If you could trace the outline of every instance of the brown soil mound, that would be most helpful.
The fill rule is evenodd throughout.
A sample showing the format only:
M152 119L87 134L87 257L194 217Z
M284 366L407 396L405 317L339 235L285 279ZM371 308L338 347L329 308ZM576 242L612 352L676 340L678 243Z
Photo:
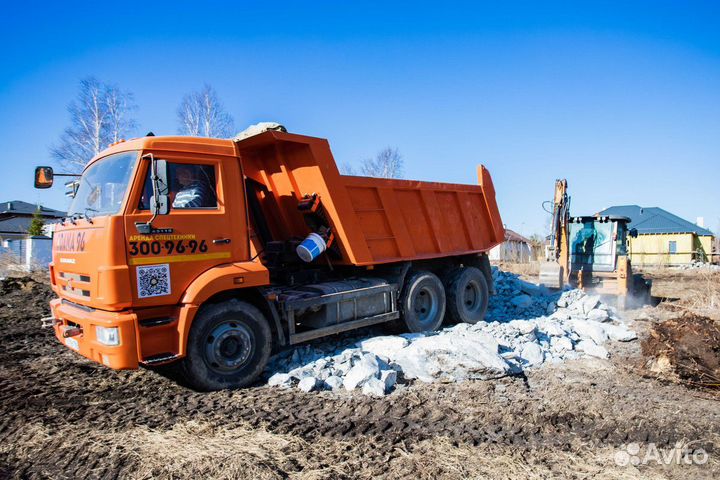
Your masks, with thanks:
M671 372L675 374L678 379L691 385L712 388L720 388L720 324L708 318L689 314L680 318L668 320L656 325L651 329L650 334L642 343L642 354L654 358L650 367L653 371L662 373Z

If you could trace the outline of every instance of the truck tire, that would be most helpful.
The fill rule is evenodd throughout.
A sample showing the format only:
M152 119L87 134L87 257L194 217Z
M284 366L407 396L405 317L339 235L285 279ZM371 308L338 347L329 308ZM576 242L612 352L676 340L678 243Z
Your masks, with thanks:
M272 335L269 325L262 313L254 305L234 299L203 308L194 320L189 333L186 356L180 363L180 372L184 379L192 388L203 391L240 388L250 385L255 381L265 368L272 349Z
M446 302L445 290L439 278L433 273L426 271L418 271L410 274L400 299L400 308L403 322L410 332L417 332L437 330L442 323L445 314Z
M461 322L474 324L484 319L488 307L489 297L489 289L484 274L478 269L474 267L459 267L451 272L446 279L447 312L448 320L453 323Z

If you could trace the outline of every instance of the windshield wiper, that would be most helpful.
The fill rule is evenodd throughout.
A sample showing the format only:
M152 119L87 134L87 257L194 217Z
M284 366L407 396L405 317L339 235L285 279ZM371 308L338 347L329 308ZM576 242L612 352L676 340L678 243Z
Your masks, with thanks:
M97 213L99 213L99 210L90 207L86 207L85 210L84 216L89 223L92 224L93 222L92 218L88 213L89 211Z
M70 214L64 219L63 220L63 224L65 220L69 220L73 225L77 225L77 224L76 220L85 218L87 220L87 216L83 213L75 212Z

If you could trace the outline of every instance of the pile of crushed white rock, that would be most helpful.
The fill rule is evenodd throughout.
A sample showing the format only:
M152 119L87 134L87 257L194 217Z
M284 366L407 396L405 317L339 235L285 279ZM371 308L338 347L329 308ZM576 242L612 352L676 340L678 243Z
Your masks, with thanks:
M713 272L720 272L720 265L703 262L694 259L691 263L674 267L670 267L673 268L683 270L703 270Z
M268 385L288 388L295 387L307 392L321 390L359 390L368 395L381 396L391 392L398 381L457 382L469 379L489 379L519 373L524 369L584 357L608 358L609 354L603 344L608 340L629 341L637 338L636 334L623 324L615 309L601 302L599 297L575 289L554 293L520 280L516 275L494 269L493 274L497 295L492 297L485 321L472 325L463 323L435 332L369 337L347 337L319 342L283 352L272 358L267 369Z

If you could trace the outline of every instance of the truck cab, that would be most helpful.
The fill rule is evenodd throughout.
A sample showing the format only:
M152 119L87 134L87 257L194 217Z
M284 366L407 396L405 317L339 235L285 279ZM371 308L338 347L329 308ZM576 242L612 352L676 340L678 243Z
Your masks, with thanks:
M479 321L484 314L492 284L486 252L504 236L489 173L479 169L480 185L472 186L340 176L326 140L273 130L237 140L184 137L145 137L115 144L91 160L72 187L73 199L67 217L55 228L50 278L57 298L51 301L52 317L46 320L62 343L84 356L116 370L177 362L188 384L202 390L241 387L252 383L262 372L272 349L364 326L394 321L413 331L438 329L446 313L459 321ZM54 173L47 167L37 167L36 186L47 187ZM446 290L461 281L463 291ZM440 217L455 217L454 228Z

